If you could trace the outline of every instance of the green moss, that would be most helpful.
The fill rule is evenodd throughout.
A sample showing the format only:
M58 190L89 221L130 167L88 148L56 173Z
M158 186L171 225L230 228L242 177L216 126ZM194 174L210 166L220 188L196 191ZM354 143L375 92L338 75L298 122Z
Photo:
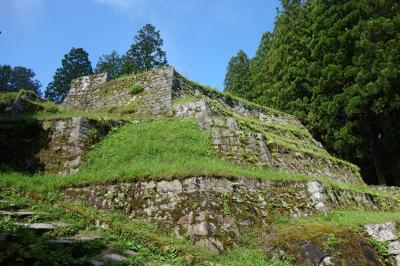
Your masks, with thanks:
M173 99L173 105L177 105L184 104L191 102L198 101L201 97L202 96L188 95L182 95L184 96L177 97Z
M133 84L129 87L128 92L132 95L136 95L142 92L144 89L143 85L142 85L138 83L135 83Z
M311 223L307 224L304 224L292 226L288 226L275 232L269 244L271 249L282 249L295 258L296 261L301 261L301 256L299 252L299 243L303 243L306 241L319 247L324 253L334 257L336 261L344 265L369 265L369 262L364 254L364 247L369 247L370 251L374 253L373 248L366 238L352 229L315 223Z

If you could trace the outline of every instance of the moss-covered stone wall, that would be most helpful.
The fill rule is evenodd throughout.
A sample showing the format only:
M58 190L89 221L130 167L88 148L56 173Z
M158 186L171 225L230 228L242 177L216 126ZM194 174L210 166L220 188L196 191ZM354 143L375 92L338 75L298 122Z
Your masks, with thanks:
M261 106L252 103L198 84L187 79L178 73L172 67L168 67L139 74L125 76L115 80L107 81L104 75L98 75L83 77L75 80L63 105L80 109L112 111L119 108L122 113L136 114L140 118L160 116L196 117L201 128L210 132L215 150L221 156L237 163L273 167L292 172L310 175L327 176L337 181L351 183L362 183L358 167L349 163L333 157L310 134L307 130L295 117L276 110Z
M68 199L88 203L99 208L121 211L133 219L144 219L150 222L161 222L170 227L178 236L187 236L200 245L205 245L217 251L221 251L233 245L241 233L242 228L258 228L266 226L276 218L286 213L295 217L304 216L319 212L326 212L332 209L342 208L376 210L399 210L399 203L392 198L380 197L365 193L346 190L335 189L325 186L318 182L269 181L244 178L190 177L192 178L158 181L149 181L127 182L114 184L90 185L85 187L67 188L63 192Z
M70 118L47 120L23 119L9 120L5 120L0 123L0 165L20 171L25 171L29 172L42 171L64 175L77 172L84 156L91 146L105 136L112 127L118 126L121 122L111 121L98 121L89 119L85 117L74 117Z

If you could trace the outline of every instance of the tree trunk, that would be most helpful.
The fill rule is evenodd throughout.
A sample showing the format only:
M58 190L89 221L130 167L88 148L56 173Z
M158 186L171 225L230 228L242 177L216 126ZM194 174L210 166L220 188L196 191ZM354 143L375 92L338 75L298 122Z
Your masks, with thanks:
M375 138L373 133L370 132L369 137L370 135L370 140L372 157L379 185L386 185L385 173L384 172L383 162L384 156L382 151L382 147L378 138Z

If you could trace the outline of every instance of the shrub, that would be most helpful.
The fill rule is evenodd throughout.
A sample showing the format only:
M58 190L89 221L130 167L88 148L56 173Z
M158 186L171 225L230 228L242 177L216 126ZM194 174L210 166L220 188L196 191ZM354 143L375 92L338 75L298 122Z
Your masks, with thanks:
M129 93L133 95L135 95L141 93L144 89L142 85L137 83L136 83L132 85L128 90Z

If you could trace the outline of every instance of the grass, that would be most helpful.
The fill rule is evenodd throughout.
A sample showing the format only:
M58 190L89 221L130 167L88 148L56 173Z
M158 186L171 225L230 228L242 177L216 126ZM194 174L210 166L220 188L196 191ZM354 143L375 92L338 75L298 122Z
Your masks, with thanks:
M368 186L336 183L324 177L314 177L289 173L268 168L259 168L248 166L240 166L224 160L215 155L208 132L201 131L193 119L158 119L137 124L129 123L115 130L90 151L79 174L62 177L39 173L31 176L11 171L0 172L0 194L6 190L20 198L24 192L37 203L37 209L49 211L53 219L64 220L72 224L73 230L99 235L117 247L125 248L136 248L139 252L138 262L156 261L164 263L168 262L178 265L186 264L188 258L226 265L290 265L290 260L282 262L270 260L258 246L247 241L242 242L234 249L219 256L214 255L208 251L192 245L191 241L178 239L169 232L154 225L150 225L142 221L131 221L121 214L102 211L80 204L66 202L59 196L59 189L66 186L93 183L115 182L119 180L128 180L182 178L189 176L207 175L221 177L233 177L237 176L270 180L286 180L305 181L318 179L324 183L341 188L374 193ZM289 228L293 225L316 223L354 228L361 228L362 224L392 220L400 220L400 213L353 211L333 211L328 216L319 215L297 219L281 216L275 223L275 228ZM87 225L92 224L96 218L109 225L109 230L100 230ZM253 239L260 239L256 235ZM52 206L58 206L57 210ZM60 235L67 233L62 231Z
M289 226L297 225L302 224L317 223L326 225L331 226L338 226L342 227L351 228L357 231L362 231L365 224L379 223L383 223L389 221L393 221L400 222L400 212L389 212L373 211L351 210L334 210L325 215L319 214L309 217L294 218L287 216L280 217L275 223L275 228L285 228Z
M183 178L191 176L211 176L232 178L241 177L280 181L281 180L305 181L318 180L325 184L339 188L369 193L386 197L390 197L388 193L376 191L363 184L347 184L335 182L327 177L319 176L311 176L291 173L267 167L260 168L249 165L238 165L222 159L215 154L210 139L210 134L199 129L195 121L191 119L158 119L137 124L129 123L115 130L99 143L89 152L79 173L70 176L62 177L39 173L32 176L26 176L20 173L11 171L3 171L1 181L9 186L31 190L40 191L52 190L67 186L94 183L108 183L127 180L131 181L147 179L164 179Z
M41 237L34 236L29 232L13 225L14 221L7 217L0 218L0 231L14 233L22 237L22 243L15 244L6 251L8 257L36 258L44 262L53 262L58 263L67 262L71 265L85 265L92 255L98 254L101 248L109 246L118 250L125 250L130 249L136 251L137 255L121 265L144 265L149 262L153 265L161 265L167 263L175 265L187 265L193 263L197 265L232 265L263 265L282 266L290 264L268 259L264 253L253 245L249 246L249 241L240 243L237 247L221 256L217 255L209 250L194 245L187 239L179 239L167 229L157 224L150 224L140 220L131 220L119 213L100 210L80 204L64 201L57 192L53 194L45 193L40 201L36 198L37 194L25 194L21 191L2 185L0 189L0 199L18 203L27 206L31 206L33 210L46 215L27 222L65 222L69 224L68 228L57 229L55 232L47 233ZM76 234L101 237L101 239L93 245L85 246L83 251L76 248L68 249L51 249L45 242L50 239L65 238ZM94 226L96 219L108 227L100 228ZM253 241L259 240L251 236L249 239ZM3 258L0 251L0 264Z
M286 125L281 125L269 123L263 123L259 120L251 117L247 117L238 114L220 106L216 105L219 110L223 112L224 115L230 116L235 118L239 123L253 131L257 132L261 132L272 139L272 141L278 144L291 150L308 154L317 157L329 160L335 163L338 163L346 166L353 170L355 173L359 173L359 167L351 163L334 157L328 154L324 149L317 146L312 146L308 145L296 140L297 139L308 139L310 142L313 139L311 135L308 130L290 124ZM275 132L275 134L271 134L270 131ZM290 137L286 137L288 132Z
M259 168L248 166L242 166L223 160L215 155L210 139L209 133L199 129L195 121L190 119L161 119L138 124L130 123L115 130L99 143L88 155L79 173L65 177L61 177L38 173L32 176L26 176L17 172L9 172L3 176L2 181L10 186L27 188L31 190L42 191L57 189L64 186L93 183L113 182L119 180L129 180L133 181L149 178L155 179L182 178L190 176L210 176L231 177L240 176L256 178L266 178L280 180L292 179L297 180L308 180L316 178L304 175L288 173L268 168Z

